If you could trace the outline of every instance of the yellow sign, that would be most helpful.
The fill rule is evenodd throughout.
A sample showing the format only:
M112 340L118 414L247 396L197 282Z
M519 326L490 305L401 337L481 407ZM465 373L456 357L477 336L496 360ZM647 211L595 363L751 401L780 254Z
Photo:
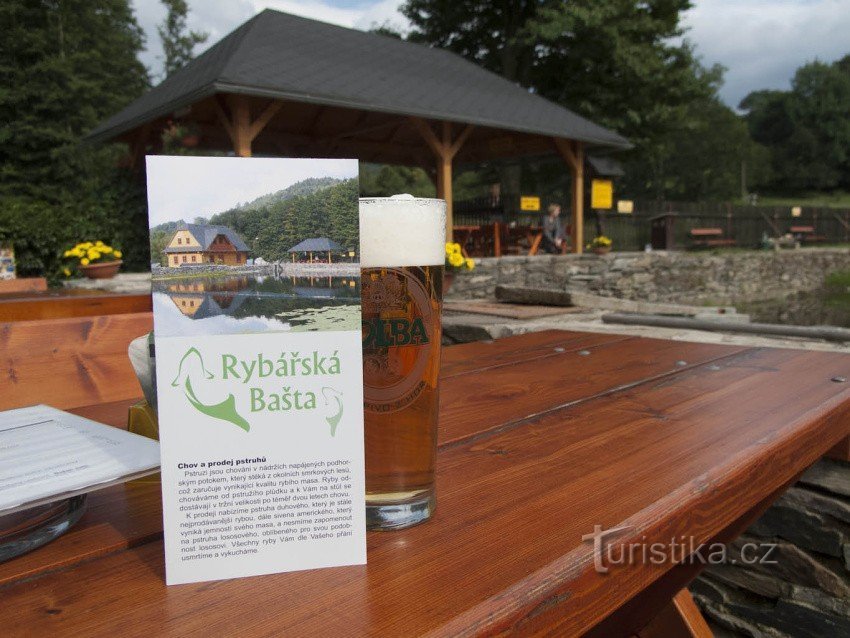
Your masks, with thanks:
M596 209L611 209L613 206L613 184L611 180L593 179L591 191L591 208Z
M802 211L801 207L797 206L793 207L792 206L791 213L794 218L795 217L799 217L802 215Z
M617 212L623 214L632 214L634 209L634 204L632 200L618 200L617 205Z
M539 197L535 196L521 196L520 207L522 211L539 211L541 202Z

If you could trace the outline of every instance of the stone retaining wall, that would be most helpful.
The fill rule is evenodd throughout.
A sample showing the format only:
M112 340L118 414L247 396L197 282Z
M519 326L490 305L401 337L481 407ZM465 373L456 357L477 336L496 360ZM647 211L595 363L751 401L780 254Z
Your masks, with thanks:
M583 290L600 295L639 300L715 305L775 298L820 287L829 272L850 270L850 248L821 249L820 248L774 251L675 252L660 251L648 253L612 253L602 256L580 255L486 258L478 260L474 271L458 273L448 297L457 299L492 298L496 285L521 285Z
M764 515L730 546L729 557L737 561L708 567L690 588L697 602L707 617L735 636L783 638L820 638L850 636L850 463L826 459L819 462L769 508ZM746 565L740 558L743 544L761 545L761 552L745 551ZM748 564L756 556L765 563ZM769 552L767 543L775 546Z

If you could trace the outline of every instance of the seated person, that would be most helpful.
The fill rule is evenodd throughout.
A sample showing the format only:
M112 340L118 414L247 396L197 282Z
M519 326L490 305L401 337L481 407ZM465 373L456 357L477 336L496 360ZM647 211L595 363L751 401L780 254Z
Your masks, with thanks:
M548 214L543 223L541 247L546 253L553 254L560 254L563 250L565 239L565 235L564 228L560 220L561 208L560 204L554 202L549 204L548 209Z

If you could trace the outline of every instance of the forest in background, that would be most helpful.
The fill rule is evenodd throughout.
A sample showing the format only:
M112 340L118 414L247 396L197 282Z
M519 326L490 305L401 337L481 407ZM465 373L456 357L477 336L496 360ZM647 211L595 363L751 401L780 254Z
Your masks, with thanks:
M288 260L288 249L306 238L327 237L341 245L345 251L357 251L359 247L358 193L358 179L342 180L326 177L302 180L285 189L260 197L209 217L196 217L191 223L222 225L227 226L239 233L251 249L253 257L261 257L268 261ZM151 229L150 249L153 260L163 263L162 250L183 220L161 224Z
M692 6L688 0L570 0L447 3L439 0L406 0L401 9L413 25L406 39L450 50L628 137L635 148L619 155L627 172L617 183L618 198L696 201L741 199L752 193L767 197L806 197L827 192L839 198L850 186L850 57L831 63L812 61L798 69L788 91L754 91L735 110L719 101L724 69L703 66L681 27L682 13ZM185 0L162 0L168 15L157 31L165 52L161 70L148 69L137 58L146 40L128 0L64 0L58 3L5 0L0 7L0 80L5 88L0 97L0 242L13 242L21 275L59 276L62 250L82 240L101 240L122 249L127 270L147 269L150 259L143 175L128 169L126 146L85 144L86 133L191 59L196 47L207 35L188 28L189 7ZM561 161L490 162L457 168L454 187L456 199L485 195L490 184L500 182L503 193L533 192L565 199L570 185ZM434 194L433 184L421 168L363 165L360 190L363 195ZM384 28L376 29L392 37L402 37Z

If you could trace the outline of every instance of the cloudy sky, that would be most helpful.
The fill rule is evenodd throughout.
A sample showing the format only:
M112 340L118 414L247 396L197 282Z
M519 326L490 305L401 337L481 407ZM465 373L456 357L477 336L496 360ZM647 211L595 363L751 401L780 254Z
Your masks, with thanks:
M720 94L733 107L752 90L767 88L787 88L794 70L803 63L816 59L830 62L850 52L850 0L695 0L695 6L686 16L687 36L695 45L705 64L719 63L727 67L726 82ZM388 22L403 31L407 20L396 11L400 0L188 0L191 8L189 23L192 28L209 32L211 44L264 8L271 8L349 27L365 29ZM143 57L145 63L157 74L161 69L161 52L155 26L163 19L165 13L159 0L132 0L140 23L148 35L148 50Z
M197 216L208 217L264 195L276 192L306 178L329 177L344 179L356 177L358 173L357 160L261 158L189 157L149 156L147 160L149 226L153 227L165 222L183 220L190 222Z

